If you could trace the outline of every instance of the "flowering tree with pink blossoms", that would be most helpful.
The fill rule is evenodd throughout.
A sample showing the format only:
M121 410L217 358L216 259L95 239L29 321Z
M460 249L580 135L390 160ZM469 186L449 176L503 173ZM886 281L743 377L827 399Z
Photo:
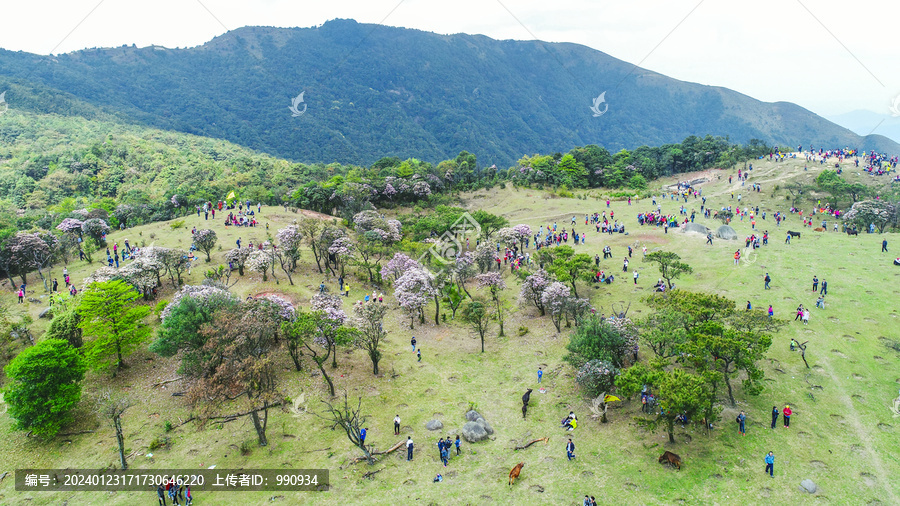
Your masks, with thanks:
M398 251L385 265L381 270L381 275L383 279L388 279L395 281L405 273L413 269L422 269L421 263Z
M432 275L423 269L413 269L402 275L395 283L395 295L401 307L410 316L410 329L414 328L414 322L417 316L422 324L425 322L424 309L430 298L435 297L436 293L433 286L434 278Z
M524 279L520 295L522 299L538 308L542 317L545 313L546 309L542 298L544 290L554 281L552 277L547 271L541 269Z

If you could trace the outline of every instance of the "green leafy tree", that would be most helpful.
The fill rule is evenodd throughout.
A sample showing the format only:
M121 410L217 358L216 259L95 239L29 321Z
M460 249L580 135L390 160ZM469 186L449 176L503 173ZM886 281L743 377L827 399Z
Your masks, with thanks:
M481 236L486 240L490 240L493 235L499 230L509 226L509 221L504 217L495 215L480 209L471 213L472 217L476 220L481 228Z
M576 253L572 247L567 245L561 245L555 248L545 250L547 257L551 261L550 265L545 265L545 269L556 277L557 280L563 283L569 283L572 288L573 296L578 297L576 282L580 280L589 282L592 278L593 272L593 260L591 256L585 253Z
M691 419L701 416L709 417L714 398L708 377L693 373L681 368L666 370L662 368L665 363L659 363L649 366L642 362L629 368L617 378L616 383L619 392L628 398L640 392L644 385L650 386L657 399L659 410L653 414L653 418L642 420L643 424L653 431L661 426L665 428L670 443L675 443L674 432L676 417L683 415Z
M683 274L689 274L693 272L692 268L687 264L681 261L681 257L675 253L664 251L656 251L646 255L645 260L650 262L656 264L663 279L665 279L669 288L673 287L673 280L679 277Z
M4 399L9 405L9 413L15 421L14 427L19 430L33 430L36 435L53 437L72 418L70 412L80 402L81 392L80 384L86 372L86 366L80 354L66 341L59 339L47 339L21 352L5 369L10 382L6 389Z
M736 405L731 381L732 377L742 371L746 373L746 378L743 382L745 394L758 395L762 390L763 372L756 363L763 358L771 345L771 337L766 334L759 334L738 331L719 322L706 322L690 335L689 344L685 349L694 362L702 361L702 366L698 366L698 371L707 368L721 373L727 388L729 400L732 406Z
M287 343L290 353L296 364L302 354L308 354L318 368L328 387L331 397L335 397L335 392L333 382L326 369L325 365L336 351L336 344L330 344L330 340L336 343L351 343L355 337L355 329L349 329L345 327L336 327L333 318L329 318L324 311L298 312L292 321L283 323L281 329L282 334ZM332 329L327 332L328 338L324 337L323 329Z
M474 300L467 303L463 310L463 318L469 324L471 329L479 335L481 342L481 352L484 353L484 348L485 336L489 329L494 316L490 311L489 306L478 300Z
M81 317L76 308L73 306L60 311L58 307L54 307L55 314L44 336L44 339L61 339L66 341L75 348L81 348L83 344L83 333L80 324Z
M618 368L624 367L626 355L632 348L634 343L634 338L621 331L598 315L593 315L583 321L572 335L566 348L569 353L563 358L574 367L578 368L588 362L597 360L609 363Z
M226 293L216 292L207 297L183 297L165 310L162 324L159 328L156 339L150 346L150 351L165 357L171 357L181 352L181 363L178 372L192 376L200 375L204 358L203 351L206 340L201 330L203 326L212 322L216 311L234 309L239 303L238 299Z
M151 329L144 322L144 318L151 313L151 308L137 304L142 295L130 285L119 279L91 284L83 295L78 308L78 312L81 318L80 326L87 341L85 348L85 358L89 367L95 370L105 369L115 364L117 372L124 366L124 358L150 337Z

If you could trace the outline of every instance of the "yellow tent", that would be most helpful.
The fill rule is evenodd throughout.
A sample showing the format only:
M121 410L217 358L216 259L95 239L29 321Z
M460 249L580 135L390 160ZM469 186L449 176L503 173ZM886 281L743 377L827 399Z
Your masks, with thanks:
M621 400L619 398L612 395L606 395L604 399L604 402L608 402L619 401Z

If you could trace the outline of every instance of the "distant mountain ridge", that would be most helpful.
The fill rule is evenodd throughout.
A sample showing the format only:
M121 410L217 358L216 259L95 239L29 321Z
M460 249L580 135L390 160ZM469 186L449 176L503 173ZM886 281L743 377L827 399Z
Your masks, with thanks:
M123 47L85 50L52 57L0 50L0 90L9 89L6 99L10 106L39 112L100 117L227 140L277 156L300 161L369 164L384 156L414 157L433 162L454 157L464 149L479 155L479 165L511 166L522 154L564 152L578 145L597 144L612 150L678 142L691 135L722 135L742 144L753 138L785 146L845 147L900 153L900 144L878 134L862 137L790 102L765 103L728 89L679 81L638 67L579 44L497 40L479 35L441 35L417 30L361 24L351 20L335 20L313 28L247 27L233 30L198 47L181 49ZM604 113L596 118L590 108L594 99L605 91ZM288 108L302 91L305 111L297 117Z

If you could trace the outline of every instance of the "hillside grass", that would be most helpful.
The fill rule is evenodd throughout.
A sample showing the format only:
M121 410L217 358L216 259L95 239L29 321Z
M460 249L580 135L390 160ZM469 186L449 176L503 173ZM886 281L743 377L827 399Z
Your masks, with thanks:
M826 310L813 309L809 327L791 321L776 337L765 361L766 389L759 397L746 396L738 385L736 407L727 406L709 435L696 423L676 430L677 444L669 445L664 432L648 433L635 426L640 401L614 402L606 425L590 419L589 401L575 389L572 369L561 361L571 328L560 334L535 309L517 305L518 283L509 274L507 338L488 337L483 355L477 338L458 322L434 325L432 304L426 324L410 330L389 289L383 291L392 309L385 324L389 333L379 378L373 377L369 360L361 351L341 351L334 376L336 391L362 397L373 447L384 450L411 434L417 446L413 463L406 462L403 449L370 466L347 462L360 454L343 435L309 412L321 413L327 390L307 359L304 372L294 372L285 353L280 388L288 398L305 393L305 415L275 408L269 415L269 447L259 448L249 419L200 427L191 422L165 433L165 421L177 424L191 416L183 398L171 396L185 388L179 381L153 389L152 384L176 377L177 360L160 358L145 350L128 357L129 368L117 376L89 373L77 423L63 432L97 431L42 441L11 430L9 417L0 417L7 436L0 441L1 472L22 468L102 468L118 466L114 432L91 412L90 399L105 387L123 390L138 402L124 416L129 464L136 468L329 468L332 488L329 492L274 492L195 493L196 504L383 504L419 501L425 504L559 503L579 504L585 493L615 504L837 503L898 503L900 492L893 477L900 475L897 441L900 422L887 410L900 385L899 353L886 347L886 340L899 341L897 303L900 270L890 264L896 253L879 253L882 235L856 236L802 229L803 237L784 245L785 229L801 230L796 214L779 228L769 216L790 206L773 186L793 178L813 178L823 167L797 161L778 164L759 161L746 187L726 184L729 171L708 171L713 180L701 186L710 206L735 205L730 192L768 212L756 227L770 230L770 243L735 267L731 255L744 241L717 241L707 247L703 236L637 226L636 213L655 209L648 198L638 202L614 201L611 206L629 234L601 235L583 225L584 214L607 210L600 191L585 192L587 199L549 198L543 190L505 188L464 195L464 206L505 215L511 222L570 228L573 214L578 217L575 231L589 231L586 244L575 249L594 255L610 244L614 256L600 265L618 278L612 286L580 286L606 315L631 303L629 316L640 319L648 310L641 302L658 276L656 269L641 261L641 248L675 250L696 272L677 281L681 289L714 292L763 309L772 303L777 317L792 320L796 305L815 306L810 284L813 274L830 284ZM0 483L0 502L7 504L131 504L155 501L155 492L18 493L10 476ZM285 294L304 309L323 278L334 290L337 282L318 273L308 252L292 287L281 272L277 284L250 272L231 289L241 297L272 292ZM463 445L463 454L442 467L435 446L437 437L455 436L472 404L497 431L491 441ZM111 241L190 247L190 229L214 224L192 214L182 229L172 230L167 223L156 223L109 234ZM262 227L254 229L215 226L222 249L213 254L215 266L237 238L264 240L266 221L273 232L300 216L271 206L262 210ZM793 408L792 428L768 429L771 406ZM666 449L679 453L685 464L680 472L659 465L655 459ZM790 338L808 342L809 371L789 348ZM77 261L69 270L77 287L95 267ZM558 422L572 409L580 416L578 430L565 433ZM747 437L740 437L733 419L741 408L748 413ZM821 487L815 499L797 488L802 478L812 479ZM762 474L767 451L776 452L775 479ZM521 418L521 394L534 387L527 421ZM348 306L372 287L354 279ZM514 487L507 486L508 471L520 461L526 464ZM577 444L577 460L566 462L564 446L568 436ZM550 441L514 453L514 445L545 436ZM628 274L619 276L628 244L635 249ZM198 284L207 264L200 258L188 280ZM748 220L732 222L741 239L751 233ZM418 364L408 342L414 334L424 354ZM149 451L151 441L169 437L172 446ZM543 366L545 394L537 393L536 370ZM423 425L436 417L446 428L430 433ZM402 436L392 435L393 415L402 417ZM663 212L677 212L680 202L662 200ZM32 274L29 297L42 291ZM772 290L762 290L766 271L772 278ZM764 191L751 194L749 184L761 182ZM700 201L691 199L685 206L699 213ZM635 267L641 273L637 288L630 277ZM360 478L366 471L380 470L372 480ZM35 317L43 305L26 304ZM171 299L171 285L157 299ZM431 483L437 473L445 475L444 483ZM243 456L239 446L246 442L251 452ZM719 222L695 220L715 229ZM47 324L44 320L35 323L36 334Z

